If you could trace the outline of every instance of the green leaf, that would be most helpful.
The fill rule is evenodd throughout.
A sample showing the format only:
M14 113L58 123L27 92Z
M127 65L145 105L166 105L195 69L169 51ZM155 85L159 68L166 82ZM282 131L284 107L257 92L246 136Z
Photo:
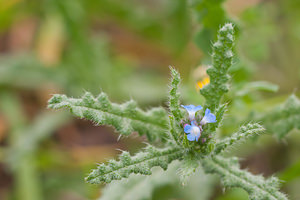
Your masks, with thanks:
M181 163L180 167L178 171L178 172L182 185L186 185L191 176L195 175L197 168L199 168L200 164L199 160L192 157L193 156L188 155L186 156L185 156Z
M61 74L55 73L55 69L43 66L43 64L36 59L29 55L21 55L23 56L0 57L0 85L6 85L10 86L23 88L28 89L44 89L50 85L53 85L61 87L63 82L64 78Z
M166 111L162 108L154 108L146 112L143 111L137 107L136 103L132 100L121 105L110 102L106 94L102 93L96 98L92 96L92 94L87 92L85 95L77 99L73 98L69 98L66 96L57 94L52 97L49 101L48 107L54 109L69 108L72 114L78 117L83 118L90 120L94 122L98 125L110 125L116 128L117 131L124 135L128 135L135 131L142 135L147 135L149 142L158 139L162 139L167 136L165 134L167 127L167 116Z
M265 81L255 81L257 82L252 82L245 84L243 88L242 89L237 91L236 94L238 96L244 96L252 92L252 91L259 90L270 92L277 92L279 88L279 86Z
M127 180L114 181L107 185L101 192L102 194L99 200L143 200L160 199L165 200L170 199L199 200L206 200L210 198L213 194L216 182L216 178L210 175L206 175L201 168L197 168L197 170L190 179L188 183L183 187L180 183L179 177L177 175L178 169L183 162L175 162L177 161L171 163L166 171L158 168L154 168L151 176L135 175L131 175ZM166 191L166 187L168 188Z
M175 165L171 164L167 171L163 171L160 169L155 169L150 177L148 177L141 175L131 175L128 179L119 181L114 181L104 188L102 196L98 200L121 200L119 199L126 200L146 200L151 199L155 190L159 188L163 187L167 185L178 184L178 179L176 175L175 176L178 165L179 164L174 162Z
M178 140L179 135L180 137L180 132L179 125L175 122L174 118L175 117L170 115L169 117L170 127L169 133L171 138L173 139L172 142L173 144L174 142L179 146L180 146L180 142Z
M180 95L178 89L181 79L180 80L180 75L174 68L170 67L171 74L172 76L169 95L169 108L176 121L178 122L183 118L182 114L180 110L180 99L179 101Z
M135 174L150 175L152 174L151 169L152 167L159 166L165 170L166 170L169 164L174 160L181 160L183 155L184 155L184 151L180 148L170 148L158 149L152 146L148 146L144 151L139 153L132 157L130 155L128 152L123 152L119 157L119 161L111 160L106 164L100 164L97 169L93 170L86 179L87 182L95 184L104 183L109 183L113 180L120 180L123 178L128 178L130 174Z
M297 161L289 166L278 174L278 177L285 182L282 183L285 184L293 181L294 180L299 178L300 176L300 160Z
M277 107L262 117L261 118L267 130L278 137L280 139L281 139L287 135L293 128L300 130L300 102L298 98L293 94L287 99L285 103Z
M181 113L180 106L180 95L178 91L180 82L180 74L172 67L170 67L170 69L172 77L170 86L169 97L169 108L170 112L171 112L169 117L170 129L171 138L179 145L178 137L180 134L180 122L183 118L182 111Z
M201 48L204 53L207 56L209 56L208 53L210 51L211 41L215 40L217 31L219 28L220 24L224 24L228 19L224 10L223 5L224 0L191 0L191 5L196 14L198 21L201 26L201 30L196 34L195 42L199 48Z
M213 61L213 66L207 69L207 73L210 78L210 84L206 85L200 90L201 94L205 97L206 101L205 107L213 111L217 108L223 95L228 91L228 83L229 79L228 70L232 65L233 54L234 32L233 25L229 23L224 25L218 32L218 40L213 45L213 55L212 53Z
M57 128L65 123L69 120L69 116L64 112L44 112L37 116L33 123L29 125L24 127L17 132L19 132L18 137L16 137L11 145L8 150L7 159L9 163L13 168L18 167L18 161L29 155L35 153L38 148L41 142L48 138Z
M243 189L248 192L250 200L287 200L286 195L278 191L279 189L279 182L277 178L273 177L266 179L262 176L254 175L245 170L241 170L239 166L237 158L225 158L218 156L213 157L209 157L202 160L202 165L206 173L214 173L220 176L225 187L230 188L238 187Z
M256 123L252 124L253 123L250 123L246 125L241 127L238 132L235 133L230 136L216 143L214 151L215 154L218 154L223 151L228 147L230 148L238 143L240 143L244 141L249 138L262 134L265 130L262 126Z

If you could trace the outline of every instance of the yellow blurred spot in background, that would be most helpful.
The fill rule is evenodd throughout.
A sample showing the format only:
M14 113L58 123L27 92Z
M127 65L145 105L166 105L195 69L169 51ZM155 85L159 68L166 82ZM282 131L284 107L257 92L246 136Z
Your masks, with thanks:
M202 80L197 82L197 86L196 84L197 89L201 89L206 85L210 83L210 81L209 77L206 77Z

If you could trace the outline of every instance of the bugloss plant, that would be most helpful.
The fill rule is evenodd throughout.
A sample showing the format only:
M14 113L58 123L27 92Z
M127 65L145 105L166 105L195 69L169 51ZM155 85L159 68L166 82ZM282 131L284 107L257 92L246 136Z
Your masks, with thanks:
M240 169L237 157L226 158L222 153L234 145L246 139L263 133L264 129L259 123L250 123L241 126L237 132L224 139L217 138L216 131L221 124L226 110L226 104L221 103L222 96L229 90L228 83L229 79L228 70L232 64L233 54L234 33L233 24L226 24L218 31L218 40L213 45L213 65L206 71L210 78L210 83L199 90L206 100L205 105L181 105L179 91L180 75L174 68L170 68L172 77L169 95L169 112L162 108L155 108L146 112L138 108L134 100L120 105L110 102L105 94L101 93L97 98L88 93L78 99L56 94L49 101L49 108L55 109L68 108L76 116L90 120L99 125L112 125L121 135L128 135L135 131L142 135L146 135L150 144L144 149L132 157L126 150L120 155L118 160L111 160L105 164L101 164L86 177L86 181L93 184L108 183L115 180L127 179L132 174L152 175L152 167L158 166L165 170L171 162L178 160L181 164L180 174L182 181L187 181L189 176L201 165L205 172L219 175L225 187L237 187L242 188L248 192L250 199L256 200L277 199L288 199L285 195L279 191L279 179L272 177L267 179L261 176L254 175L245 170ZM150 143L161 140L162 145L158 148Z

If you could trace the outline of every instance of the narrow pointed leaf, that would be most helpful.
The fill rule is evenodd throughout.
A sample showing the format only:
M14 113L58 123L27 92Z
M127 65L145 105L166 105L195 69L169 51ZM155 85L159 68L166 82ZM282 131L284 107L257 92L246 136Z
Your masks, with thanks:
M200 90L201 94L205 97L206 101L205 107L209 108L212 112L216 109L219 104L222 97L229 90L228 83L229 79L228 70L232 65L233 55L234 31L233 25L230 23L225 25L218 31L218 40L213 45L213 51L212 55L213 59L213 66L207 69L207 73L210 78L210 83Z
M169 164L174 160L181 160L184 153L183 149L177 148L170 148L158 149L152 146L148 146L144 151L139 153L134 156L130 156L129 152L123 152L119 157L119 161L111 160L107 164L103 164L99 165L97 169L94 169L86 179L87 182L95 184L104 183L109 183L113 180L120 180L123 178L127 178L131 174L135 174L150 175L152 174L151 169L152 167L159 166L165 170L166 170Z
M287 200L287 196L279 191L279 181L277 178L273 177L266 179L262 176L252 174L245 170L241 170L239 166L237 158L231 158L229 159L218 156L213 157L209 157L202 160L202 165L206 173L214 173L219 175L225 187L230 188L238 187L243 189L248 192L250 200Z
M277 138L281 139L289 133L292 129L296 129L300 130L300 100L295 95L291 95L283 104L275 108L270 112L265 115L261 118L267 130L276 136L277 136Z
M87 92L83 97L79 98L70 98L64 95L55 94L49 101L48 107L54 109L69 108L72 114L78 117L83 118L90 120L94 122L98 125L110 125L114 127L120 134L127 135L131 134L133 132L137 132L141 135L146 135L150 141L155 140L159 138L164 138L168 123L167 120L167 114L163 108L155 108L145 112L138 108L134 101L130 101L120 105L119 104L111 103L107 97L106 94L102 93L96 98Z
M265 130L262 126L256 123L252 124L250 123L246 125L241 127L238 132L237 132L226 138L218 142L215 147L214 152L216 154L218 154L223 151L228 147L230 148L236 144L244 141L249 138L262 134Z

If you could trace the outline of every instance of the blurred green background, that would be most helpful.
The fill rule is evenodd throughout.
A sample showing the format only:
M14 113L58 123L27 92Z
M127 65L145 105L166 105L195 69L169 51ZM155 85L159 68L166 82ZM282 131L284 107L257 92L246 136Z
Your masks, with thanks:
M74 200L97 199L103 194L102 186L86 184L84 178L96 163L103 162L119 153L118 149L135 151L144 145L145 138L139 138L135 135L118 139L118 136L111 127L97 127L87 121L75 119L63 112L54 112L46 109L48 99L55 93L64 93L75 97L89 91L96 95L102 91L106 92L114 102L122 102L131 98L137 100L143 109L158 105L166 106L169 75L168 65L172 65L179 70L183 78L182 91L182 102L198 104L203 100L198 91L197 82L203 78L203 68L210 63L211 44L219 27L226 22L234 22L237 33L235 65L231 68L232 80L232 89L226 97L226 101L230 102L230 111L219 134L228 135L242 122L250 118L253 111L264 112L283 102L292 93L297 94L300 83L300 0L209 0L126 0L0 0L0 199L21 200ZM242 167L254 173L269 176L274 173L284 181L282 190L289 195L290 199L300 199L300 137L299 130L292 130L284 139L280 141L269 135L265 136L241 146L234 153L242 158ZM182 188L178 180L168 179L158 187L152 188L153 192L148 199L213 199L222 200L247 199L247 195L244 191L237 189L223 191L214 177L205 177L198 174L201 185L194 181Z

